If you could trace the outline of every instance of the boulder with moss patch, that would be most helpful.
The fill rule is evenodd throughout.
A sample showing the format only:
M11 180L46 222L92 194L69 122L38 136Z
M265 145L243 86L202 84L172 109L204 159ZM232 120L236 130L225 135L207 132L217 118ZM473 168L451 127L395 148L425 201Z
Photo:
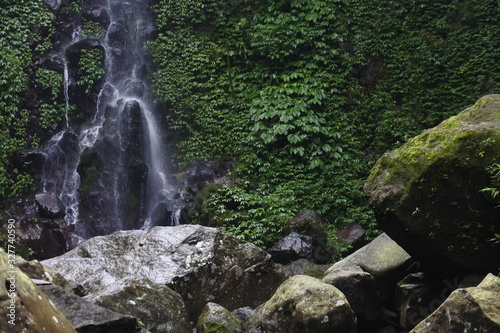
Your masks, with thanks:
M15 256L6 253L0 248L0 279L2 283L0 290L0 314L2 319L0 321L0 332L20 333L25 332L40 333L44 332L59 333L77 333L68 320L51 302L39 287L34 284L28 276L15 266Z
M227 309L216 303L208 302L204 308L198 320L196 327L196 333L238 333L240 328L240 321L230 312Z
M365 190L375 211L379 223L384 230L388 234L415 258L439 270L447 272L474 271L488 272L495 271L500 265L500 246L488 241L493 238L495 233L500 233L500 212L495 201L481 190L491 185L491 175L487 172L487 167L500 161L500 95L489 95L480 99L476 104L407 142L404 146L382 156L375 165L365 185Z
M418 324L410 333L424 333L475 332L500 332L500 309L497 302L500 298L500 278L489 273L477 287L465 288L460 288L454 291L439 308L428 317Z
M333 286L315 278L303 275L297 275L284 282L278 289L271 299L257 309L247 320L245 332L252 333L269 332L282 333L291 333L295 332L306 333L339 332L352 333L357 331L357 319L344 294Z

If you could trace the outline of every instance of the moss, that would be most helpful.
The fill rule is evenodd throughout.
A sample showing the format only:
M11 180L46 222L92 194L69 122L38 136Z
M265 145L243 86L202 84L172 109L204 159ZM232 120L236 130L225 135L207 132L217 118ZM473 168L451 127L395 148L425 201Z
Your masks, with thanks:
M202 331L202 333L233 333L222 325L223 324L213 323L208 323L204 328Z
M465 110L461 113L446 120L436 127L425 131L420 135L410 140L402 147L384 155L375 165L367 181L368 186L376 187L377 182L383 181L383 185L389 185L399 183L410 184L414 182L416 177L439 159L468 155L464 160L468 158L470 163L474 157L489 159L493 156L491 163L500 155L496 143L500 141L500 131L493 133L478 125L493 119L493 114L498 115L498 108L488 106L488 102L500 100L500 95L492 95L496 97L487 96L482 98L472 107Z

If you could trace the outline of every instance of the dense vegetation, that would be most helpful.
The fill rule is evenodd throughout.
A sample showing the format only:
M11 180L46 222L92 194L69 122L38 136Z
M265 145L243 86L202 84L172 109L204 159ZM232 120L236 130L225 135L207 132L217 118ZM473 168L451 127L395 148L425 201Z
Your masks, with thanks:
M218 226L265 247L280 237L288 219L301 210L314 208L332 228L359 222L371 231L374 227L373 217L365 202L361 188L372 163L380 154L470 105L481 95L499 92L500 28L497 23L500 12L498 1L447 1L379 0L373 1L351 0L234 0L223 2L212 0L154 0L158 32L148 46L154 59L155 73L153 78L157 102L166 118L176 162L185 167L193 159L235 158L239 163L232 176L239 181L234 187L212 187L203 192L196 221ZM47 68L38 60L49 51L54 29L54 15L43 6L43 0L4 1L4 12L0 20L0 197L19 196L31 183L30 177L13 162L14 151L38 146L64 118L62 73ZM102 55L95 50L83 51L79 60L81 89L89 92L103 74L98 68ZM100 36L103 28L84 21L84 33ZM70 1L65 10L79 10L78 1Z
M313 209L319 212L331 226L340 227L350 223L360 223L369 229L373 227L373 218L364 201L361 187L372 163L380 154L470 105L481 95L498 92L500 75L496 68L499 58L499 28L495 18L500 14L497 1L449 1L438 3L431 1L367 1L347 0L313 1L231 1L225 4L208 1L157 1L155 7L157 13L158 37L149 45L158 69L154 78L158 102L165 106L170 131L175 134L178 160L186 164L194 158L234 157L240 162L234 176L245 180L230 188L214 189L204 202L198 218L209 222L262 245L268 245L278 237L288 219L300 210Z
M0 20L0 62L1 66L0 75L0 197L21 195L24 190L33 183L29 175L10 163L12 156L15 151L39 145L39 138L28 133L28 127L35 126L45 129L51 124L61 119L56 115L58 108L52 94L57 95L60 90L61 86L53 86L54 76L61 78L60 74L36 66L37 56L47 51L51 47L50 38L54 30L54 15L42 6L42 1L31 1L27 0L13 1L4 0ZM35 111L32 93L35 84L43 85L47 90L47 98L39 100ZM36 125L30 115L37 116Z

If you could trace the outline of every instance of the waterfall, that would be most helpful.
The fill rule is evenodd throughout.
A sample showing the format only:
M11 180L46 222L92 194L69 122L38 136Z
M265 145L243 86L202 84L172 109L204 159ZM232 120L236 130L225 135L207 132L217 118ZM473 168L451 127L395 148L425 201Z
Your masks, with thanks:
M168 180L168 171L165 154L166 149L159 117L155 112L149 80L149 58L144 45L153 30L151 22L149 1L139 0L101 0L93 3L92 11L98 8L109 16L106 34L98 40L104 56L105 74L101 89L97 96L95 110L86 124L72 125L67 116L71 97L68 91L70 71L65 60L64 77L64 92L66 99L66 126L45 145L44 151L45 159L41 176L41 190L56 192L67 209L65 220L68 225L74 225L77 235L84 238L107 234L117 230L142 228L146 229L158 224L167 225L178 224L180 214L174 207L173 201L177 193ZM81 33L73 33L73 38L69 46L81 43Z

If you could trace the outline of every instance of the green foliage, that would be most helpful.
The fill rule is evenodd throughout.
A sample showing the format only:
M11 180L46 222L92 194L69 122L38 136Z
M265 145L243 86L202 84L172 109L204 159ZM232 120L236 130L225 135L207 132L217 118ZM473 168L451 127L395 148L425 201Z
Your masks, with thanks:
M39 68L36 73L36 79L37 83L46 88L51 93L44 96L46 100L41 103L39 111L39 117L38 119L41 129L48 129L53 124L55 124L61 121L64 115L65 105L59 102L59 99L61 94L63 79L60 73L50 70L42 68Z
M81 52L79 62L79 68L81 72L81 75L76 84L85 87L86 94L90 94L93 89L101 82L105 72L102 65L103 61L103 55L100 49L94 48L96 49L82 49Z
M266 247L271 245L283 236L287 221L296 213L296 209L294 195L290 190L285 187L278 189L272 193L267 193L260 190L254 191L248 191L251 187L249 182L243 181L235 186L229 187L223 187L209 197L205 202L202 211L202 215L211 215L212 223L219 226L223 230L234 235L239 238L252 242L259 246Z
M361 191L364 180L377 156L464 108L484 94L498 92L499 72L494 70L499 51L493 37L500 33L494 18L500 13L496 1L475 2L467 0L446 3L403 1L323 0L307 1L233 1L224 4L214 1L162 1L156 3L158 36L149 46L158 69L154 79L157 101L165 107L168 127L178 141L176 156L181 164L196 158L207 159L229 155L239 159L238 174L247 181L233 187L220 189L205 201L200 219L208 218L238 236L265 246L281 235L286 219L301 210L313 209L319 212L333 229L352 223L361 223L370 232L376 232L374 218Z
M53 24L54 16L44 8L41 0L33 1L21 0L10 3L2 8L2 15L0 19L0 64L2 69L0 73L0 197L19 195L32 184L31 178L26 174L10 167L9 161L15 151L27 148L37 143L37 139L27 134L27 127L29 122L30 114L36 114L37 110L27 109L25 105L20 106L20 101L29 97L31 90L29 77L33 75L35 70L34 61L35 54L39 54L46 51L50 45L50 37L53 32Z
M35 253L30 247L26 240L16 237L13 242L9 240L8 236L7 225L0 226L0 248L4 250L7 254L9 249L9 245L11 245L10 248L12 252L12 245L14 245L14 251L16 256L19 256L27 260L33 259Z
M85 19L83 19L83 23L82 36L87 37L94 37L101 38L105 36L106 32L106 30L97 22Z
M494 163L494 164L488 167L487 166L487 170L491 175L491 187L488 187L481 190L481 192L487 193L490 197L498 201L500 208L500 164L496 163Z

